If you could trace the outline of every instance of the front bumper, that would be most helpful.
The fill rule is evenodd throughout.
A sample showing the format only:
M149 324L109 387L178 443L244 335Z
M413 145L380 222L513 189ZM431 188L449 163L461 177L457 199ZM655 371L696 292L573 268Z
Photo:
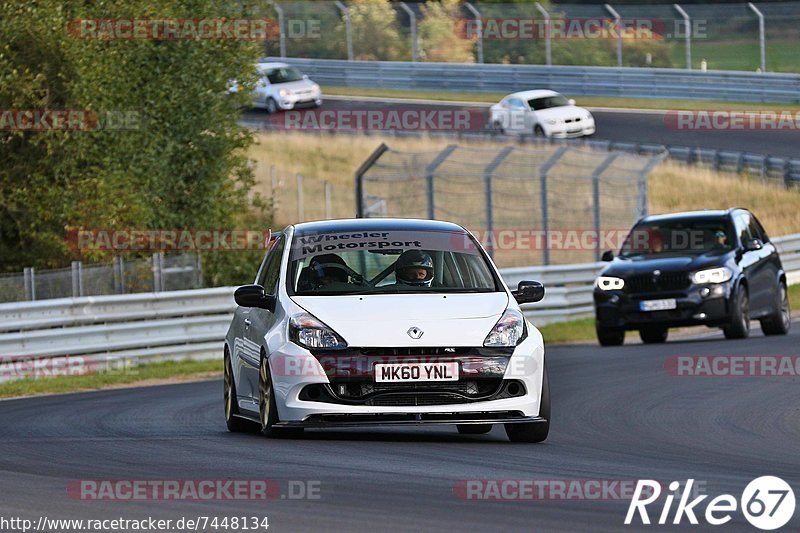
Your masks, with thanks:
M682 291L647 292L631 294L624 289L607 291L595 289L594 294L595 312L598 326L608 329L622 329L633 330L648 326L679 327L701 325L713 327L729 324L731 308L729 304L732 290L732 282L711 285L693 285ZM676 299L676 308L671 310L645 311L640 310L640 301L670 299Z
M592 135L595 133L596 129L594 122L584 121L580 123L570 124L560 124L549 126L549 130L548 135L553 138L561 139L570 138L575 138Z
M323 101L321 94L306 94L296 95L292 94L285 97L280 97L278 101L278 106L283 110L290 110L301 107L306 107L321 106Z
M276 423L275 427L298 428L338 428L376 426L404 426L437 425L468 425L487 424L546 423L547 419L537 416L524 416L520 411L499 411L467 414L463 413L441 413L433 414L411 413L385 414L349 414L327 415L310 415L303 420Z

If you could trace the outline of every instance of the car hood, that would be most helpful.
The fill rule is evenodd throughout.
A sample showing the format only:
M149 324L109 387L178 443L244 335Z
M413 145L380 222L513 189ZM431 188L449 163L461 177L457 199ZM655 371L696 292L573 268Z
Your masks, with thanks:
M601 274L622 277L638 274L652 273L655 269L664 272L692 272L708 268L712 268L726 264L732 252L723 253L710 253L691 256L683 256L651 257L645 256L631 259L617 258L603 270Z
M345 339L350 346L367 347L481 347L487 335L510 303L506 292L472 294L404 294L329 296L293 296L291 300L333 329ZM413 339L407 332L415 327L423 331L419 339Z
M583 118L590 113L585 109L577 106L568 105L566 106L561 106L535 111L536 115L541 118L546 119L563 120L573 118Z
M303 79L298 81L275 84L271 85L277 90L288 90L291 92L301 92L310 90L315 83L309 79Z

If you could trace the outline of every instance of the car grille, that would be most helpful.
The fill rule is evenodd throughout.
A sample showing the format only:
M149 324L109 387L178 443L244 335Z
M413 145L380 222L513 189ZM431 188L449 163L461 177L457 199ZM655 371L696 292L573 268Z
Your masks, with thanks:
M580 116L575 118L569 118L564 120L565 124L566 123L580 122L581 120Z
M461 396L442 392L443 393L399 393L382 395L371 399L365 402L364 405L371 406L416 406L445 405L465 403L470 401Z
M638 293L683 290L689 287L690 283L689 277L687 273L672 273L666 272L657 277L652 274L647 274L635 275L625 279L625 284L626 290L630 293Z

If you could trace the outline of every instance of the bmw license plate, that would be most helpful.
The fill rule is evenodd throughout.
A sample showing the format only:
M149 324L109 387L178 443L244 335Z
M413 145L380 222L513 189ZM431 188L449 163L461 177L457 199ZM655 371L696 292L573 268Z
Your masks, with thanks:
M676 299L663 299L657 300L640 301L639 306L641 311L656 311L669 310L676 309L677 306Z
M375 364L375 382L418 382L441 381L457 381L459 378L459 366L458 362L445 362L441 363L399 363Z

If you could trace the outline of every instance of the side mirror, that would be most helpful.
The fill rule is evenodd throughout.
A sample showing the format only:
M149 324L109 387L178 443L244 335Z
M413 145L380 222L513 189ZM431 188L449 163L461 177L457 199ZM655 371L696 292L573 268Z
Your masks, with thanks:
M242 307L250 307L266 309L274 312L276 302L274 297L265 294L265 289L260 285L253 284L240 287L234 292L234 299L237 304Z
M614 257L613 251L609 250L608 250L602 253L601 260L605 262L609 262L613 261Z
M309 76L304 74L303 77L304 80L309 80Z
M763 244L760 239L754 238L749 240L745 241L744 246L745 251L755 251L763 249Z
M576 101L573 99L569 99L568 102L569 105L576 105Z
M545 288L539 281L520 281L517 290L511 292L518 304L531 303L541 301L545 295Z

